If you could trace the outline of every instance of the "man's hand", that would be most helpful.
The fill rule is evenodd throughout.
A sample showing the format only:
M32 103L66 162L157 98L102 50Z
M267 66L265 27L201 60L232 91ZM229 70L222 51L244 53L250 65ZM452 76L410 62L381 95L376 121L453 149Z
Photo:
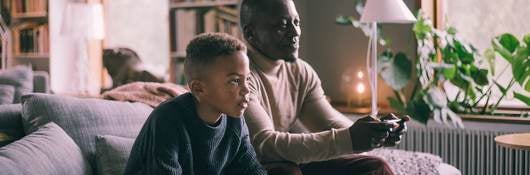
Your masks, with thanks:
M410 120L410 117L406 115L400 118L399 118L395 115L392 113L389 114L381 118L382 121L387 121L391 120L400 119L401 120L397 122L398 126L390 131L389 134L388 138L386 139L383 145L386 147L390 147L395 146L400 143L402 136L406 131L407 129L406 122Z
M355 122L349 129L350 134L353 148L355 152L363 152L373 150L371 149L382 147L385 143L391 129L395 127L397 128L397 124L379 121L369 116L360 119Z

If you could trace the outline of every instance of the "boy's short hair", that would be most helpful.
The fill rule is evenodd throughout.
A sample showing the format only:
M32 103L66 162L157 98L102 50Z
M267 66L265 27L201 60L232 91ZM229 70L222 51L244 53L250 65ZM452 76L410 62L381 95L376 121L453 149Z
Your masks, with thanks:
M214 63L218 56L223 56L230 55L235 53L239 51L246 51L246 47L244 43L232 36L224 33L205 33L197 36L188 44L186 51L186 57L184 61L184 70L186 78L188 82L195 79L201 78L202 74L206 72L207 68L210 64Z

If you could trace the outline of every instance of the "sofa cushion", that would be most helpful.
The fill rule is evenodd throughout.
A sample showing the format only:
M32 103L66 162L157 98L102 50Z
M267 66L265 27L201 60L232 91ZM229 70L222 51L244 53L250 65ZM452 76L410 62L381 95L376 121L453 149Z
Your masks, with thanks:
M17 66L10 69L0 71L0 84L6 85L10 85L15 87L15 90L14 103L19 103L22 95L30 93L33 91L33 73L30 67L24 66Z
M125 167L133 145L135 140L134 138L129 138L107 135L98 135L96 139L96 151L98 174L101 175L119 175L123 174Z
M23 97L23 103L22 114L24 130L28 133L35 131L40 126L51 121L62 127L69 136L77 143L88 160L94 168L96 167L95 160L95 141L96 135L112 135L132 138L136 137L152 109L151 107L140 103L134 103L113 101L97 99L87 99L47 94L31 94Z
M9 104L13 103L14 100L15 90L14 86L8 85L4 85L0 84L0 105L5 104Z
M22 122L21 113L22 105L20 104L9 104L5 105L0 105L0 135L3 135L3 139L1 139L0 143L0 147L4 146L5 145L21 138L25 135L25 133L22 126Z
M0 149L0 168L1 174L36 174L43 175L48 174L53 175L70 175L74 174L83 175L88 175L92 174L92 169L82 154L79 148L75 143L59 126L54 123L48 123L29 135Z

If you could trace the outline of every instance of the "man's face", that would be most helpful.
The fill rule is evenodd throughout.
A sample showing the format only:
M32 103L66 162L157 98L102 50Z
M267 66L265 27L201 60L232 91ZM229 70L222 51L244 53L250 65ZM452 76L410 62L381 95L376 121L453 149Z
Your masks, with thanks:
M294 4L292 0L267 0L268 2L261 11L256 14L256 16L249 26L249 33L250 37L246 36L247 41L255 48L267 57L274 59L282 59L290 62L295 61L298 57L299 39L301 32L299 24L300 20Z
M201 102L209 106L209 108L217 113L223 113L233 117L240 117L248 105L249 96L248 81L250 74L248 57L247 57L246 52L239 51L233 54L225 56L220 56L224 58L217 58L214 64L207 67L210 69L205 77L205 81L203 81L205 90L204 96Z

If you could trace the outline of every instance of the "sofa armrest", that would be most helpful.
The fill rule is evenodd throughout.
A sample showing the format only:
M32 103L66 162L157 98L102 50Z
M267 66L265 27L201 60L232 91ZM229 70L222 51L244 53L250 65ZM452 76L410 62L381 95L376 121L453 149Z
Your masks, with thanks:
M21 138L25 135L22 124L22 119L21 115L22 105L20 104L8 104L4 105L0 105L0 138L0 147L1 147Z
M33 92L40 93L50 93L50 80L49 75L47 72L43 71L34 71L33 74Z

